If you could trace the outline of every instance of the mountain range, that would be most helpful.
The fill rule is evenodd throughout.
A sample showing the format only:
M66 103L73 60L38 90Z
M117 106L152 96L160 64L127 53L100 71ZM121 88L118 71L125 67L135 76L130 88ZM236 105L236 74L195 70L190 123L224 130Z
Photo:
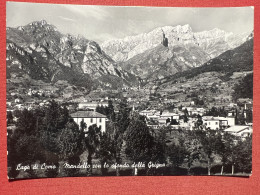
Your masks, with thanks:
M160 44L162 39L163 32L168 39L169 46L186 46L192 44L197 46L201 48L204 52L208 54L208 57L213 58L217 56L225 51L236 47L240 45L246 41L246 37L251 33L247 32L239 34L235 34L231 32L226 32L217 28L207 31L197 32L193 32L191 26L187 24L182 26L181 25L175 26L166 26L157 28L148 33L144 33L133 36L128 36L122 39L108 40L101 44L102 49L117 62L121 62L126 61L130 59L136 55L143 53L145 51L153 48Z
M57 30L56 27L43 20L41 21L33 22L27 25L14 28L7 28L7 73L21 73L29 75L32 79L39 79L48 82L54 82L58 80L66 80L73 84L83 84L89 88L100 86L103 87L116 88L125 86L129 86L129 82L134 83L136 80L135 76L121 69L100 47L96 42L89 40L81 36L64 35Z
M234 72L249 72L253 71L253 45L254 47L253 38L253 33L251 33L243 44L231 50L229 50L203 64L202 66L194 68L190 70L185 71L176 73L177 74L175 74L156 81L164 84L169 85L173 83L180 78L191 79L201 74L213 72L222 74L222 78L220 78L224 81L230 80Z
M231 51L251 40L254 34L244 33L237 35L218 29L200 32L193 32L189 25L167 26L161 28L157 28L150 32L115 40L110 40L105 42L100 45L94 41L86 39L82 36L74 36L60 33L56 27L43 20L30 23L30 24L15 28L7 27L6 31L7 45L6 44L7 54L6 58L7 66L7 77L27 75L33 79L40 80L50 83L54 83L60 80L65 80L73 85L82 86L90 90L100 87L104 89L109 88L116 89L124 87L135 86L139 85L142 81L146 83L152 81L168 78L179 73L189 71L200 67L224 59L219 59L220 54ZM228 56L225 60L230 60L236 54ZM164 44L164 39L167 39L167 44Z
M243 33L236 35L216 28L208 31L198 32L193 32L191 27L189 25L167 26L155 29L150 32L141 34L134 36L129 36L121 39L106 41L101 44L102 49L116 61L119 63L122 68L144 79L149 81L162 78L186 70L203 65L204 63L226 51L234 48L245 42L249 33ZM168 47L162 47L162 41L164 35L168 40Z

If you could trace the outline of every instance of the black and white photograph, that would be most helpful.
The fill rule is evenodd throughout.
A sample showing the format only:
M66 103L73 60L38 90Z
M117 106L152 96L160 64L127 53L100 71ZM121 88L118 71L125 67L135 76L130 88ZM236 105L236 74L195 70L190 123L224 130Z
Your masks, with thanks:
M213 7L209 8L189 7L160 7L114 6L6 2L6 103L8 179L13 180L39 178L111 176L221 176L248 177L252 175L253 93L253 53L254 31L254 7Z

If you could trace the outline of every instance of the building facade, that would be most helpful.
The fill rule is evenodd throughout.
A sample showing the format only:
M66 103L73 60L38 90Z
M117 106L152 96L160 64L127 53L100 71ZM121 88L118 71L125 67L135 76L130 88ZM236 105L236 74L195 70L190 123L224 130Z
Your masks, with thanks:
M85 130L87 133L89 126L96 124L99 127L101 127L101 132L105 132L106 130L106 123L107 117L104 115L94 111L78 111L72 114L71 115L71 116L73 119L79 126L80 128L81 122L82 120L86 125L87 126Z
M107 107L108 106L108 102L82 102L78 104L78 108L80 109L84 109L82 110L86 109L94 111L96 111L96 107L99 106Z

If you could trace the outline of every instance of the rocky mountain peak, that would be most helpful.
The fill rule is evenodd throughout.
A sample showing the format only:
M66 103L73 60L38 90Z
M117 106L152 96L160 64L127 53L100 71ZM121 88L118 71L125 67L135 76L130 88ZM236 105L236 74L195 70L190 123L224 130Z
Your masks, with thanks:
M227 50L234 48L242 44L247 36L243 34L239 35L235 35L231 32L226 32L223 30L217 28L207 31L198 32L194 32L189 24L184 25L170 26L159 27L147 33L143 33L135 36L130 36L120 39L105 41L101 46L104 51L109 55L117 62L124 62L130 59L135 56L155 47L162 43L163 33L168 40L168 46L173 47L177 45L184 47L187 47L187 45L192 45L195 47L199 47L212 58L216 57Z
M246 39L249 40L254 38L254 29L248 36Z
M41 80L44 76L45 81L55 82L58 80L67 80L70 82L77 82L78 78L89 78L85 81L96 80L95 84L113 88L118 85L129 85L130 81L130 76L135 79L134 75L129 74L121 69L101 48L96 42L87 39L82 36L74 36L70 34L63 34L58 31L55 26L49 24L44 20L31 23L30 24L16 28L8 28L7 33L7 38L8 42L7 47L7 58L10 59L8 63L8 68L13 68L17 64L21 64L24 66L19 66L19 71L23 71L33 78ZM100 81L105 79L105 81Z
M29 23L29 25L34 26L43 26L49 23L46 22L46 20L42 20L40 21L35 21L31 23Z
M180 33L191 33L192 32L192 28L191 27L189 24L186 24L182 26L180 25L177 26L177 32Z

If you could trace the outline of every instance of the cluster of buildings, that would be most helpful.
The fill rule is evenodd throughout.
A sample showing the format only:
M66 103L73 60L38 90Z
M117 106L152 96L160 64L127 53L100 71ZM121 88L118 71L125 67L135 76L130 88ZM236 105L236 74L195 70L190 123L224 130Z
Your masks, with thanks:
M163 111L153 110L144 110L139 112L140 115L144 116L148 119L147 123L152 122L151 124L155 124L155 123L159 126L167 125L169 123L177 123L181 126L187 126L187 124L183 124L186 122L184 122L185 120L183 116L186 115L190 116L188 120L189 121L188 126L190 127L194 126L189 122L195 123L193 122L197 121L197 117L198 115L202 116L204 115L206 111L204 108L190 107L182 107L180 111L178 108L174 108L172 112L171 112L167 110Z
M29 88L28 92L27 93L28 96L39 96L52 97L50 96L56 92L53 90L46 90L40 89L38 90Z
M35 101L30 101L24 102L24 100L20 98L17 98L13 101L15 102L7 101L6 104L7 111L21 110L25 109L30 110L32 110L38 107L42 107L48 105L49 103L49 101L48 100L44 100L40 101L40 100L37 101L33 100Z
M244 137L252 134L252 124L242 125L236 125L234 113L231 112L225 117L206 116L206 109L202 107L188 106L187 107L175 108L171 111L166 110L162 111L154 109L152 110L145 110L139 111L139 115L145 116L148 126L155 129L158 129L164 126L169 126L173 129L194 130L198 128L197 124L199 119L198 116L202 116L200 118L201 122L200 127L205 130L221 130L233 134L237 136ZM107 107L109 102L105 101L101 102L97 101L93 101L91 102L82 102L78 104L78 111L70 115L79 126L82 121L84 121L88 127L94 124L101 127L101 131L104 132L106 131L106 123L108 120L106 116L97 112L96 111L97 106ZM245 109L252 109L252 104L248 103L244 104Z
M171 111L167 110L159 110L155 105L154 109L138 111L139 114L145 117L147 121L147 125L152 128L157 129L163 126L169 126L173 129L194 130L198 128L197 124L198 120L198 116L201 116L200 119L202 121L200 127L204 129L218 130L222 130L239 136L246 136L252 133L252 123L245 125L236 125L235 116L234 110L230 109L229 110L226 117L222 117L206 116L206 108L202 107L197 107L190 102L190 105L171 109ZM93 101L81 101L75 106L71 106L74 109L70 109L70 105L71 104L76 102L67 102L68 104L67 108L72 112L71 116L80 127L82 120L87 126L86 130L90 126L94 124L101 127L101 131L104 132L106 131L106 123L108 120L106 116L102 114L97 112L96 109L98 106L103 107L108 107L108 97L102 98L104 99ZM21 109L25 108L29 109L29 110L39 106L45 106L49 102L46 100L39 102L34 101L30 102L24 102L24 100L20 98L16 98L14 102L7 102L7 110L10 111L17 109ZM247 99L243 100L239 100L243 103L243 111L252 110L252 100L251 102ZM30 90L29 89L28 95L40 94L38 93L42 91ZM114 106L115 112L118 112L117 106L116 106L119 100L114 100ZM135 106L132 101L128 99L129 105ZM236 105L230 105L231 109L237 107L237 103ZM245 119L247 116L247 112L243 112ZM153 101L149 101L150 104ZM158 101L157 104L158 107Z
M252 123L248 123L245 125L236 125L235 116L233 115L229 115L225 117L215 116L205 116L206 111L204 108L188 107L183 107L180 111L176 108L171 112L167 111L149 110L142 110L139 114L146 117L148 126L152 128L157 129L163 126L169 126L173 129L192 130L198 129L198 120L200 120L200 128L206 130L221 130L232 134L237 136L244 137L249 136L252 132ZM251 104L244 104L248 109L252 109ZM203 117L197 117L201 115Z

